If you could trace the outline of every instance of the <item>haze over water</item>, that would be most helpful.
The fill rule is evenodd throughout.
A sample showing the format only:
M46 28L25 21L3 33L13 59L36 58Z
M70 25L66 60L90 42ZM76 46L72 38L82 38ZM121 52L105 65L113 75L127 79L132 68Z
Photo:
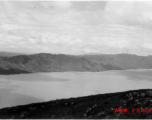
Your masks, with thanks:
M152 88L152 70L127 70L121 71L115 71L93 72L73 72L41 73L30 74L8 75L0 75L0 108L26 104L46 101L64 98L66 98L84 96L98 94L117 92L136 89L145 89Z

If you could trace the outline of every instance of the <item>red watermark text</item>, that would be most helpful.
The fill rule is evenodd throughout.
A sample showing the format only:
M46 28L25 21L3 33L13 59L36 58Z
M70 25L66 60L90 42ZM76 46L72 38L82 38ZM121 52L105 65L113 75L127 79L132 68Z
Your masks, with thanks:
M130 112L135 113L135 112L138 113L151 113L152 109L152 108L144 108L140 107L142 108L132 108L132 111ZM114 108L114 112L117 113L129 113L128 109L126 108Z

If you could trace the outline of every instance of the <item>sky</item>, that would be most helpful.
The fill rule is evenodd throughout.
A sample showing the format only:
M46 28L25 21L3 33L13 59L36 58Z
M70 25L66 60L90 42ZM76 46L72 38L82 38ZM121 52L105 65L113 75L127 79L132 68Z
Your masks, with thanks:
M124 53L142 55L152 55L152 1L12 1L6 0L8 1L0 1L0 51L4 51L26 53L32 54L35 53L40 53L71 54L77 55L78 54L115 54Z

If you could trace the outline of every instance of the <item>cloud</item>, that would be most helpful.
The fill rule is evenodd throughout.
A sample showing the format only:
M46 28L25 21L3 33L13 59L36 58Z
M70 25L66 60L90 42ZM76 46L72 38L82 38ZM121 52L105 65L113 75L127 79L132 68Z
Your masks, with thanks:
M152 50L152 43L145 43L141 46L146 49Z
M151 46L152 30L152 2L127 1L123 2L102 1L94 2L88 2L54 1L46 2L48 1L34 1L36 2L28 1L21 2L17 1L3 1L0 5L0 35L0 45L1 49L11 49L23 51L34 51L49 52L62 53L60 52L75 54L85 53L89 52L110 53L119 53L124 52L140 54L146 54L146 51L152 51ZM151 52L147 52L148 55Z
M128 25L133 26L148 27L152 25L151 23L152 19L152 2L148 1L123 1L119 2L107 2L104 13L104 18L107 23L120 24Z
M71 2L69 1L54 1L52 2L54 7L61 8L67 8L71 7Z
M40 23L45 25L49 25L56 24L62 21L63 23L64 19L66 19L72 21L80 21L80 24L83 20L83 24L90 24L94 25L103 24L117 24L135 26L147 27L152 26L151 22L152 20L152 2L132 1L128 1L114 2L110 1L106 2L101 1L101 2L85 2L57 1L44 2L40 1L30 2L23 1L25 2L13 1L1 1L1 12L6 15L7 19L11 19L17 21L18 21L23 24L25 23L26 24L30 23L34 24L35 22L38 24Z

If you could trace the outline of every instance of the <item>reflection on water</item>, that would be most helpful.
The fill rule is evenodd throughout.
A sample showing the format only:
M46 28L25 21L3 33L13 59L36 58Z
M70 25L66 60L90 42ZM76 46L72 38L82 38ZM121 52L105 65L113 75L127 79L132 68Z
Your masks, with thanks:
M128 79L140 81L141 80L145 80L143 81L147 80L152 82L152 70L147 70L141 69L139 70L133 70L119 71L118 74L122 75L126 75L124 76L128 77Z
M31 74L9 75L0 75L0 108L5 107L24 104L30 103L37 102L47 101L56 99L83 96L95 94L99 94L112 92L116 92L128 90L137 89L152 88L152 70L127 70L125 71L115 71L93 72L74 72L52 73L41 73Z

